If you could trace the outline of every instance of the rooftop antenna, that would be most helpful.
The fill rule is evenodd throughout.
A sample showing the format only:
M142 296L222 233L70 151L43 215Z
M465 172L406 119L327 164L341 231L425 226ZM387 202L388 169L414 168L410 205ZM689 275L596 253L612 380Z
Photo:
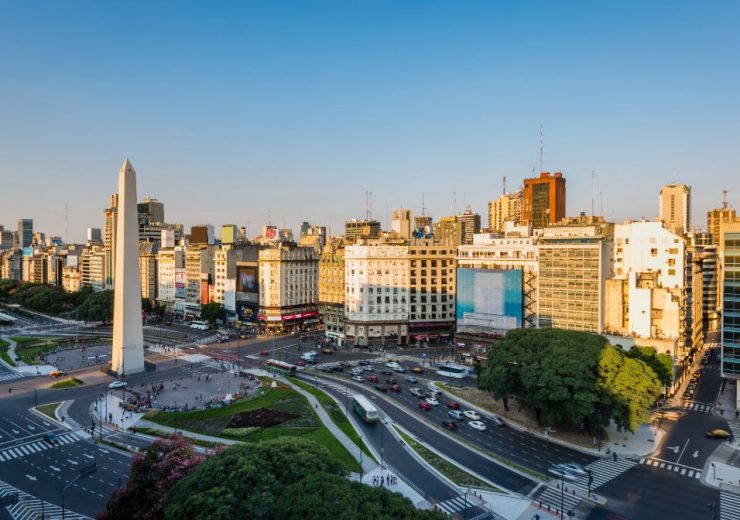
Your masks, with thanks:
M675 186L676 182L676 171L674 168L673 173L673 183Z
M596 170L592 169L592 189L591 210L591 215L593 218L594 214L594 209L595 189L595 171Z
M427 209L425 205L425 199L423 191L421 195L422 197L422 203L421 208L422 212L422 216L425 216L425 210Z
M503 176L503 193L501 194L505 195L506 193L506 176Z
M728 205L727 195L728 191L729 190L725 189L723 191L723 198L722 207L723 209L727 209L729 204Z
M453 192L453 216L456 215L456 192Z
M603 193L604 192L600 191L600 213L602 217L604 216L603 199Z
M544 133L543 126L544 125L540 124L540 172L543 172L543 151Z
M268 209L268 226L271 226L271 209Z
M69 239L68 230L68 204L65 200L65 229L64 242L67 243Z
M369 191L368 213L368 219L371 220L372 220L372 199L373 195L371 191Z

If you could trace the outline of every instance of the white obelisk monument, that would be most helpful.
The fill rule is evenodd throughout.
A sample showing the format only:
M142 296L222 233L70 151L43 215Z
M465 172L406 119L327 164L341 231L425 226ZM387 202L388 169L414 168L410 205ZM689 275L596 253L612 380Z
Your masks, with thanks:
M136 173L127 158L119 172L118 204L116 238L113 336L111 369L118 375L126 375L145 371L144 356L140 276L139 267L139 236L137 206Z

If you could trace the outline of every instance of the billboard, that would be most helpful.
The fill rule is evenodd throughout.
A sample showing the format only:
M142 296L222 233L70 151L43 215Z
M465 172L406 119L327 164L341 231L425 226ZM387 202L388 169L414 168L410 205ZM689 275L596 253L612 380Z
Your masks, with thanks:
M457 332L462 333L497 336L508 330L522 327L523 319L523 275L520 269L511 270L475 269L459 268L457 272L456 310Z
M256 266L237 266L237 270L236 291L246 293L259 293L258 284L258 270Z
M252 322L257 320L257 305L244 302L237 302L236 305L237 320L243 322Z
M183 268L175 268L175 299L186 299L186 270Z

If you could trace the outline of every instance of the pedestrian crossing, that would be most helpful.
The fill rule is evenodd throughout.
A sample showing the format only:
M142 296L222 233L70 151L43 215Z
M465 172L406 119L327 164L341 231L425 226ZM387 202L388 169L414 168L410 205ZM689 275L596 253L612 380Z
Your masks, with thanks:
M702 470L688 466L674 463L654 458L649 457L645 458L641 458L639 463L656 468L674 472L680 475L688 478L701 479Z
M360 360L355 360L351 361L340 361L321 363L314 366L316 369L334 368L343 364L346 366L358 366ZM363 360L371 364L376 365L384 364L390 360L390 358L380 356L375 358ZM397 355L392 358L398 361L407 361L420 362L420 358L410 355Z
M0 383L3 382L15 380L25 377L24 375L15 371L8 370L0 372Z
M11 447L0 450L0 463L9 461L46 450L55 446L43 440L39 440L37 441ZM80 440L74 433L66 433L56 437L56 439L60 445L65 445L74 443Z
M467 508L471 508L475 506L469 498L466 502L465 495L459 495L461 496L454 497L445 501L441 502L435 504L438 508L447 513L452 514L457 512L462 511Z
M733 440L730 442L736 443L740 442L740 422L732 420L727 422L729 423L728 424L729 428L733 435Z
M712 403L706 403L691 401L685 401L681 404L683 409L690 410L702 413L707 413L707 414L712 412Z
M565 482L562 488L559 481L553 486L544 486L541 493L534 499L542 507L547 507L548 509L559 513L561 510L567 512L575 511L583 496L575 494L575 490L571 487L569 482Z
M737 520L740 516L740 494L733 493L723 488L720 492L720 520Z
M7 512L13 520L37 520L35 519L57 520L63 518L66 520L89 520L89 517L66 510L64 516L60 507L44 501L20 490L0 480L0 496L18 494L18 503L6 507Z

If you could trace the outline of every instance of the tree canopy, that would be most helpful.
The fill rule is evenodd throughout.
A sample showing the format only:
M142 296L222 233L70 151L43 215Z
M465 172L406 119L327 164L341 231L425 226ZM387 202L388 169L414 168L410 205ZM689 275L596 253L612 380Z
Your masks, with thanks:
M301 519L316 520L330 518L339 520L361 518L372 520L406 519L410 520L443 519L440 514L418 510L405 497L380 488L375 488L346 479L340 466L332 460L326 449L306 439L282 437L260 443L234 446L214 456L202 464L189 476L177 482L168 495L165 504L166 518L179 519L207 518L215 520L241 518L256 520L280 519L284 520Z
M222 304L213 302L201 305L201 319L207 322L212 325L218 320L225 321L226 317L225 307Z
M627 352L627 356L634 359L638 359L644 362L653 370L658 377L662 386L670 386L673 380L673 358L668 354L660 354L653 346L634 346Z
M77 314L78 318L87 322L101 322L106 323L112 320L113 314L113 291L109 290L94 292L90 293L83 303L77 309Z
M647 411L660 393L657 375L647 364L638 359L629 358L621 351L612 346L603 336L583 332L554 329L516 329L508 332L503 341L491 347L488 352L488 366L480 379L480 387L488 390L508 408L508 399L515 398L521 407L533 410L541 424L591 430L607 425L610 419L614 419L618 426L633 431L647 416Z

